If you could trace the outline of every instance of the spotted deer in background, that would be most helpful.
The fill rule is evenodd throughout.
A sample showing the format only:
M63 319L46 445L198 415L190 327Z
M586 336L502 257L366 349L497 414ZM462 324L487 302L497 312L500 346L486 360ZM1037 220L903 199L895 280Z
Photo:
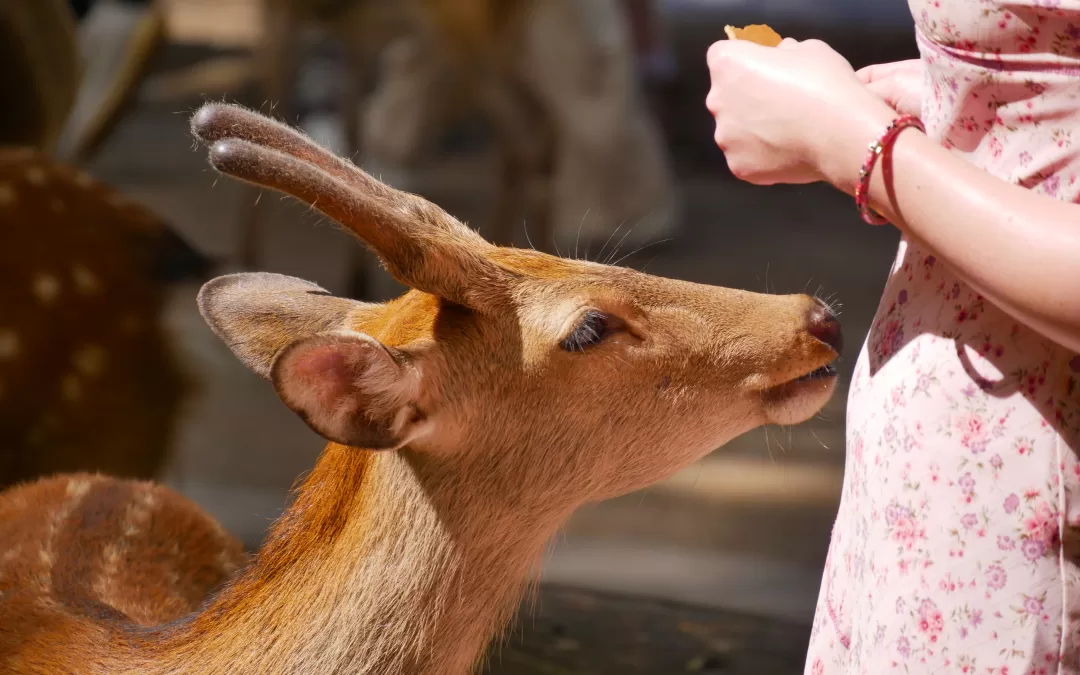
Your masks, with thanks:
M0 148L0 446L0 487L59 471L96 470L128 477L155 477L165 462L179 408L190 386L167 339L162 320L169 282L205 273L208 262L183 242L155 214L80 171L60 164L33 148Z
M834 390L840 326L824 304L805 295L771 296L654 277L636 271L495 246L426 200L390 188L293 131L243 109L214 104L196 113L192 130L209 148L211 164L225 174L292 195L348 227L410 291L385 305L333 297L309 281L253 272L220 277L203 286L198 303L205 319L242 362L270 382L282 400L330 443L253 560L218 591L202 596L241 562L238 546L193 504L161 487L94 476L59 477L0 494L0 671L16 673L385 674L461 674L473 669L488 642L505 627L549 539L579 506L648 486L759 424L802 422L821 408Z

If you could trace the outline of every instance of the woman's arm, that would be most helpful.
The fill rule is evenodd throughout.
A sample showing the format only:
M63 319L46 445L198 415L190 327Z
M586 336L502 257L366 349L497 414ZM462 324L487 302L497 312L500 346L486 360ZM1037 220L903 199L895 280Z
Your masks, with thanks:
M870 204L913 240L920 241L946 261L960 278L1018 320L1072 350L1080 353L1080 206L1048 197L1009 183L971 165L913 129L900 133L891 151L871 174ZM859 166L864 161L868 139L876 138L896 114L884 104L883 109L867 115L865 126L848 126L832 135L833 142L819 149L821 170L830 183L853 195Z
M904 130L872 174L870 203L912 239L922 242L946 261L965 282L1020 321L1073 351L1080 351L1080 206L1038 194L994 177L949 152L915 130ZM869 145L898 114L864 88L842 58L820 43L787 43L784 48L771 50L743 44L727 56L709 53L714 82L709 108L717 108L717 142L736 148L735 168L752 182L803 182L821 177L851 195ZM758 75L794 70L769 82L759 82L749 101L738 101L723 69ZM801 149L792 154L794 166L781 166L763 154L784 144ZM744 103L757 107L751 114L737 113ZM801 82L783 92L784 83ZM791 126L785 138L780 127ZM727 91L717 93L717 82ZM794 107L799 114L784 113Z

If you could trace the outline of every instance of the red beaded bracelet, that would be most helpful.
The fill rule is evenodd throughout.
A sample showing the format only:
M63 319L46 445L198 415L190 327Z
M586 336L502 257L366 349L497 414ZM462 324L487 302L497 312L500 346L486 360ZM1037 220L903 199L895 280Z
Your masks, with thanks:
M915 115L902 115L889 124L877 140L873 141L869 146L868 154L860 170L855 190L855 201L863 220L870 224L877 225L887 224L888 220L873 212L869 204L869 186L871 173L878 159L886 150L890 149L896 138L903 129L914 127L920 131L926 132L922 123Z

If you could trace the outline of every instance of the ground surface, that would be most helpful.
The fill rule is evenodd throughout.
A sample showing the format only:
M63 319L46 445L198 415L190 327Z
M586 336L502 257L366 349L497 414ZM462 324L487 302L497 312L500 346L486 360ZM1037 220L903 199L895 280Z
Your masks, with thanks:
M797 673L801 671L808 639L804 625L697 607L551 586L540 595L534 615L491 654L488 675L673 675L679 673L701 673L707 675L752 675Z

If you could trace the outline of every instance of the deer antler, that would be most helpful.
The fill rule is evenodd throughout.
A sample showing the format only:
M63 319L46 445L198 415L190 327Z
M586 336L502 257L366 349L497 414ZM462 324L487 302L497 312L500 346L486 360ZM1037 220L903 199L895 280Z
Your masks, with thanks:
M192 132L203 142L208 144L227 139L243 140L288 154L297 159L314 165L335 177L347 181L356 188L370 190L374 196L379 192L390 192L388 188L349 162L337 156L315 143L298 131L256 113L236 105L214 103L203 106L192 119Z
M485 256L493 247L475 232L424 198L389 187L349 162L330 153L297 131L238 105L207 104L193 116L191 127L195 136L210 146L210 163L222 173L293 196L347 227L378 255L390 273L403 284L476 309L482 309L493 285L486 282L505 272Z

